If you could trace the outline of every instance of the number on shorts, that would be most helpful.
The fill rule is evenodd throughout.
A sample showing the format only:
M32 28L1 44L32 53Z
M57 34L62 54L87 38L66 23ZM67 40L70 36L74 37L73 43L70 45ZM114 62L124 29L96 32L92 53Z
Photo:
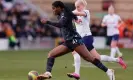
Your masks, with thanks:
M75 39L73 39L73 44L76 44L77 42L77 40Z

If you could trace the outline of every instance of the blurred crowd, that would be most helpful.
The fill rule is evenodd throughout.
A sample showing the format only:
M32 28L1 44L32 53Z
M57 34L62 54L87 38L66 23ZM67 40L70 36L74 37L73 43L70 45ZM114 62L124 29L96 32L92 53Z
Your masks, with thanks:
M8 38L13 35L17 37L18 38L22 37L26 38L30 40L31 39L33 39L37 37L44 37L46 36L57 37L58 35L55 30L55 29L47 25L41 24L40 19L40 17L36 10L29 7L26 3L18 2L13 2L13 0L0 0L0 37L3 38L7 37Z
M127 20L123 20L123 22L119 25L120 37L132 38L133 40L133 19L125 19Z
M18 2L14 2L11 0L0 0L0 36L1 38L6 37L8 38L9 37L12 35L13 35L18 38L23 37L28 39L31 40L37 37L45 37L47 36L54 37L54 38L59 36L55 28L48 26L50 25L42 24L40 21L40 17L36 10L29 7L26 3ZM133 38L133 21L132 19L128 19L126 20L125 20L119 25L120 35L122 37L124 37ZM97 23L97 20L91 20L91 29L93 36L106 36L106 27L102 28L100 23ZM98 21L100 21L99 19Z

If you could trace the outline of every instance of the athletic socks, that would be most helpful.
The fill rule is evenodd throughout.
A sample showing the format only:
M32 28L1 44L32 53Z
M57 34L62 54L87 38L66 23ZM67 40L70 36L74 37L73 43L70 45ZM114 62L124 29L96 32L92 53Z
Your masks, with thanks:
M80 72L80 68L81 60L79 54L75 54L73 55L74 57L74 61L75 69L75 73L79 74ZM47 72L51 72L52 70L52 68L54 64L55 58L50 57L50 58L47 59L47 63L46 70ZM100 60L96 59L92 62L92 63L99 68L105 72L107 72L108 68L103 65L100 61ZM103 61L118 61L118 59L117 58L113 58L105 55L101 55L101 59Z
M117 53L120 58L122 55L122 54L119 49L118 47L113 47L115 48L111 48L111 52L110 56L113 57L115 57L116 53Z
M120 48L116 47L116 52L120 58L122 55L122 54L119 49Z
M76 54L73 54L74 58L74 60L75 72L76 74L80 74L80 69L81 59L79 54L78 53L74 53Z
M121 53L118 47L116 47L116 51L117 53Z
M78 74L80 73L80 69L81 59L79 55L79 54L76 53L72 56L74 56L74 63L75 69L75 73ZM95 59L92 63L99 68L105 72L107 72L108 68L103 65L98 59ZM117 63L117 58L113 58L105 55L101 55L102 62L103 61L116 61Z
M111 48L111 52L110 55L111 57L115 57L116 53L116 48Z
M119 59L117 58L112 57L105 55L100 55L101 61L110 62L119 62Z
M103 65L100 61L101 60L95 59L92 63L100 69L104 71L105 72L107 72L108 68Z
M47 59L47 63L46 70L47 72L51 72L52 70L52 68L54 64L55 58L50 57L50 58Z

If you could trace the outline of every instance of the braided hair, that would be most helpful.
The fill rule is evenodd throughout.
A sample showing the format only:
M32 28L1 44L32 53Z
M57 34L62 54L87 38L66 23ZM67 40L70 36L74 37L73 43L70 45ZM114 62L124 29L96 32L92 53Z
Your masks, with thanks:
M78 17L71 12L73 11L69 11L71 10L65 6L63 2L59 1L56 1L52 3L52 6L57 7L55 8L60 7L62 9L64 9L67 13L67 14L76 20L77 18Z

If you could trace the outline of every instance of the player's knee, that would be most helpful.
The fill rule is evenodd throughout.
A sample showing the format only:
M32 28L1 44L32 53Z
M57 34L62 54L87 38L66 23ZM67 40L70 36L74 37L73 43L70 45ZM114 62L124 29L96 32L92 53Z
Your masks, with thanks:
M113 44L112 46L111 44L111 48L115 48L117 46Z
M117 47L116 46L116 44L115 43L111 43L111 48Z
M101 57L97 57L95 58L101 61Z
M98 52L95 58L99 60L101 60L101 58Z
M101 60L101 59L100 55L93 55L93 58L91 58L91 62L92 61L96 59L99 60Z
M52 57L51 56L50 52L48 55L48 58Z
M53 57L54 57L52 52L49 52L48 54L48 58Z
M94 61L94 59L91 59L90 62L93 63Z
M90 52L94 58L98 59L99 61L101 58L99 54L94 47Z

